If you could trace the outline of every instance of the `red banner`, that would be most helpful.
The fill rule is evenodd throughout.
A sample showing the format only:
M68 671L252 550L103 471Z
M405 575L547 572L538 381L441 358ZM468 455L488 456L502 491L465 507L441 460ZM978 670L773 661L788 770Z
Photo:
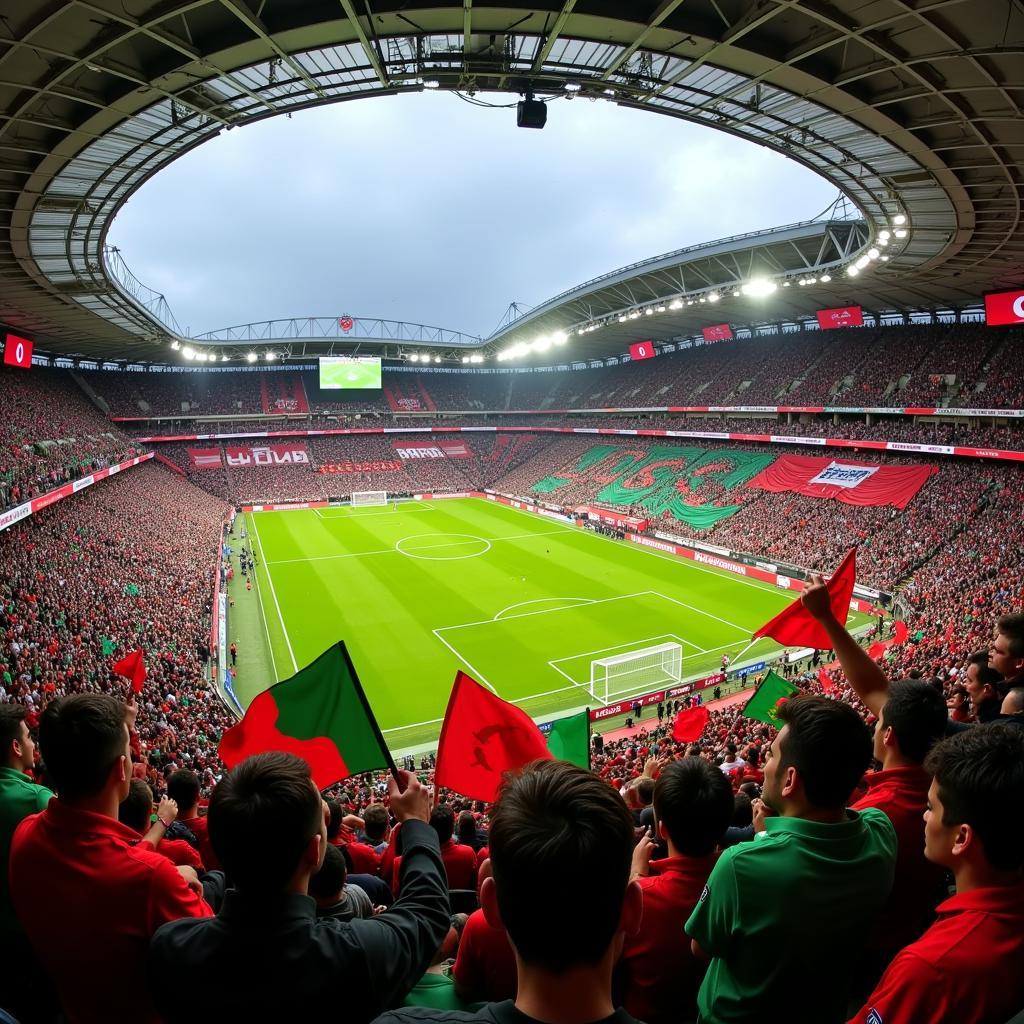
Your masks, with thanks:
M227 465L235 467L269 466L308 465L310 460L305 445L283 443L279 444L250 447L226 447Z
M192 470L199 470L219 469L223 466L221 448L189 448L187 450Z
M298 413L303 414L309 411L301 376L279 373L261 375L260 383L262 407L265 414L281 414Z
M648 340L635 343L629 346L630 357L634 361L638 361L653 358L657 355L654 348L653 342Z
M373 460L371 461L350 461L339 463L325 464L319 465L318 472L324 474L334 474L392 472L402 470L402 462L398 460Z
M820 329L828 329L863 325L863 315L861 306L850 306L816 311Z
M460 440L393 440L392 446L399 455L402 460L415 460L444 458L461 459L473 458L473 453L466 443Z
M734 335L729 324L725 323L702 328L702 332L705 342L712 342L733 339Z
M987 325L1004 325L1024 323L1024 290L985 294L985 313Z
M878 465L837 462L826 457L787 455L779 458L747 483L747 487L774 492L793 492L807 496L834 499L847 504L862 506L890 505L903 510L931 475L938 472L937 467L911 464L903 465Z
M10 333L5 336L3 360L5 364L25 368L31 368L32 362L33 344L31 340Z

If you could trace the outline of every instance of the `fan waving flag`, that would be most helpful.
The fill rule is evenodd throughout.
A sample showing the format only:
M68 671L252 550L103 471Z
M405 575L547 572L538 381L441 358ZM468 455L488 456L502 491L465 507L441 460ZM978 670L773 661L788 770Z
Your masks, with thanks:
M588 708L575 715L553 721L547 736L547 747L554 758L567 761L578 766L590 770L590 716Z
M144 652L138 648L111 666L114 673L130 679L133 693L140 693L147 675L144 663Z
M554 759L539 728L523 710L499 698L460 670L456 677L441 730L436 760L435 783L469 798L491 802L495 799L504 774L516 770L537 759Z
M771 637L781 644L832 650L832 644L823 626L803 607L801 599L797 598L794 602L754 633L754 638ZM856 549L852 548L847 554L839 567L825 585L830 597L832 612L840 624L845 624L848 614L855 582L855 561Z
M703 733L710 719L710 712L708 708L702 705L701 706L682 709L676 718L673 728L673 739L680 743L692 743L697 741Z
M779 676L773 671L769 670L762 682L743 708L742 714L746 717L758 720L770 725L777 725L777 712L779 704L800 692L798 687Z
M230 769L250 755L270 751L279 751L297 755L309 764L314 783L320 791L341 780L363 772L393 767L393 763L366 698L344 643L338 642L304 669L260 694L251 702L242 720L223 734L218 751L222 761Z

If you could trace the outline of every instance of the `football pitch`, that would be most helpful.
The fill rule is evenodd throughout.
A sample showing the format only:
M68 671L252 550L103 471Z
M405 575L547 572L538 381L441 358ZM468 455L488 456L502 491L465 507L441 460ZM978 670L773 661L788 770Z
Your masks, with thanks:
M231 586L230 638L239 643L238 674L234 689L242 706L273 682L289 677L339 639L345 641L389 746L398 750L435 739L455 674L460 668L536 717L601 703L589 693L592 660L668 642L682 645L684 680L716 672L725 653L734 658L750 641L751 633L792 600L792 595L765 584L482 499L414 501L381 507L345 507L246 514L235 523L235 550L243 523L260 564L251 593L237 576ZM777 649L775 642L762 639L743 656L744 664Z

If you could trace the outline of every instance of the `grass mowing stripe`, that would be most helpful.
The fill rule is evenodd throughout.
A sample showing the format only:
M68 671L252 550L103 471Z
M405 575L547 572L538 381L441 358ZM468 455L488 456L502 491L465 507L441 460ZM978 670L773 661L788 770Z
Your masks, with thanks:
M264 566L268 582L280 622L285 641L293 666L293 672L298 672L298 665L283 617L273 581L272 575L266 562L265 553L256 522L256 515L252 514L251 518L254 535L260 549L260 561Z
M273 677L276 682L280 677L278 671L264 605L259 580L259 574L255 568L250 569L256 585L257 599L263 624L267 642L267 646L270 656L274 673ZM263 552L261 547L260 558L260 562L265 565L263 558ZM249 513L250 527L256 532L251 522L252 514Z

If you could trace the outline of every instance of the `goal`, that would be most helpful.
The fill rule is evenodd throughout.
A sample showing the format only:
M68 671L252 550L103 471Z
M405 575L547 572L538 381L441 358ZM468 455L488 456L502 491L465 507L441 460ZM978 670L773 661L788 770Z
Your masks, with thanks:
M388 500L388 495L386 491L369 491L365 492L353 492L351 496L351 507L368 506L382 506L387 504Z
M591 661L590 691L593 696L606 704L615 698L625 695L641 693L652 688L680 681L682 672L682 646L678 643L665 643Z

